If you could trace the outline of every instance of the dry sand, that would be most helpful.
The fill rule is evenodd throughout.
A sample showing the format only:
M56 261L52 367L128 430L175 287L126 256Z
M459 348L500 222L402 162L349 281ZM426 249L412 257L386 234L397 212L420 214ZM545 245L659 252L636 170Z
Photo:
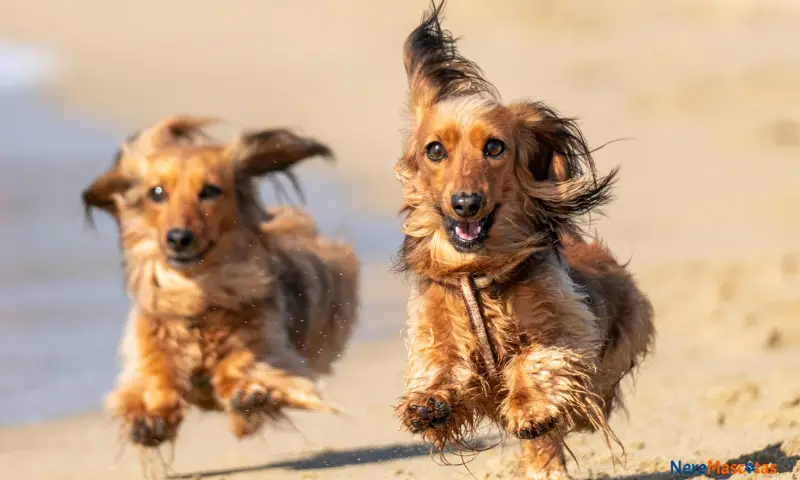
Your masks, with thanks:
M601 170L623 165L619 199L596 227L622 259L628 259L656 306L659 334L656 354L642 367L634 385L628 385L628 414L619 414L612 422L628 453L623 466L615 466L597 437L576 437L569 441L579 463L569 465L576 477L647 475L659 479L669 477L669 461L746 460L776 462L786 478L800 474L800 204L800 3L789 0L550 1L544 0L453 0L447 13L447 26L464 37L461 50L479 63L508 99L531 97L548 101L566 114L581 116L587 137L596 145L621 136L635 139L611 145L596 154ZM347 0L307 2L232 0L106 2L98 0L1 0L0 36L54 48L67 59L63 77L52 83L52 94L65 104L132 129L174 112L211 113L248 126L278 124L298 127L331 143L339 154L338 176L373 214L392 215L400 196L391 168L399 153L404 80L399 47L427 4L424 0ZM263 440L233 442L217 416L190 418L182 432L171 468L178 473L213 472L230 479L269 478L470 478L464 467L439 467L409 435L399 432L390 407L400 392L405 350L398 337L354 346L330 380L327 394L348 409L350 418L294 414L297 430L266 431ZM129 449L116 464L115 429L100 414L0 430L0 479L141 479L137 453ZM377 264L368 295L382 295L384 308L362 321L401 323L405 290ZM516 444L512 442L478 456L468 467L477 478L510 478Z

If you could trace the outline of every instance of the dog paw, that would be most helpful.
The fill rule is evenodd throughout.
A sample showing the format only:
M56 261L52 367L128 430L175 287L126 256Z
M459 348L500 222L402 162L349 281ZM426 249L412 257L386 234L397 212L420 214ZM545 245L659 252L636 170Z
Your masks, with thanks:
M112 392L107 399L109 407L116 417L122 420L121 434L128 437L133 443L148 447L155 447L164 442L173 441L176 437L179 426L183 419L180 396L175 390L144 390L122 388Z
M540 422L536 422L529 420L521 422L517 425L510 428L511 432L520 439L534 439L542 436L550 432L557 426L558 422L555 418L549 418Z
M340 411L337 407L323 401L315 384L311 378L282 369L273 367L265 363L258 362L248 368L247 374L242 376L236 371L218 373L214 381L214 389L217 398L227 412L252 414L262 413L279 415L282 408L320 411L336 413Z
M243 414L248 414L270 410L277 410L279 407L273 396L273 390L264 385L256 382L242 381L232 392L229 403L231 411Z
M430 429L437 429L445 427L450 421L453 415L454 407L452 401L446 396L435 395L423 393L414 393L406 396L400 404L399 410L401 415L401 419L407 429L413 433L420 433Z
M167 441L171 441L175 439L180 421L180 417L142 414L138 414L129 419L129 434L130 438L133 443L148 447L155 447Z
M165 442L173 441L177 435L178 428L183 418L179 404L175 403L174 405L162 406L156 409L134 408L128 411L125 416L125 423L123 427L127 429L129 438L133 443L148 447L155 447Z

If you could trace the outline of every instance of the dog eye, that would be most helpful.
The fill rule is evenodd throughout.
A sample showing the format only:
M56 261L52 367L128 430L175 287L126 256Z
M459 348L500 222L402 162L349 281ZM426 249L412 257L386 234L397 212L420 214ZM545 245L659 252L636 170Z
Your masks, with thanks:
M500 155L504 152L506 148L505 144L501 141L496 139L489 139L486 143L484 149L484 155L491 157L496 157Z
M440 142L432 142L426 146L426 153L428 158L433 161L436 162L443 160L447 156L447 152L444 147Z
M217 198L222 195L222 190L218 186L214 185L205 185L199 193L199 198L202 200L208 200Z
M158 185L149 189L148 196L153 202L157 203L161 203L167 199L167 194L163 187Z

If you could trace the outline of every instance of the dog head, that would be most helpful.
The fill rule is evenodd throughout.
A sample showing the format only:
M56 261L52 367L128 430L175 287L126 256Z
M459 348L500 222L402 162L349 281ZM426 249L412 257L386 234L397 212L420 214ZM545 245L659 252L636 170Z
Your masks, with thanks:
M253 180L262 176L285 171L299 161L316 155L331 156L328 147L315 141L300 137L287 130L266 130L245 134L230 144L198 144L197 139L207 138L202 129L216 120L208 118L180 116L166 119L149 129L131 136L121 147L110 170L97 178L83 193L82 197L88 216L95 207L113 215L120 226L123 248L128 250L146 251L174 269L192 272L225 262L232 254L231 243L237 241L237 234L248 227L257 228L259 206Z
M408 105L412 124L396 173L404 188L405 240L401 256L404 267L441 274L483 271L506 268L540 248L551 248L563 231L575 227L579 216L608 202L616 170L606 177L598 178L586 142L574 121L561 116L541 102L526 102L504 105L495 87L485 79L478 65L459 55L453 37L440 26L441 4L432 9L407 39L404 46L404 61L409 83Z

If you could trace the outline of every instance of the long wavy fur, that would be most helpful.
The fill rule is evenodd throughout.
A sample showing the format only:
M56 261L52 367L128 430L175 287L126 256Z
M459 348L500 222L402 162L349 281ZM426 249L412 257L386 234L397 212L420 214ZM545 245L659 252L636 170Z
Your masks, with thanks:
M495 226L498 236L503 236L505 243L503 251L494 251L491 258L478 258L471 267L480 270L496 270L496 275L503 276L523 259L544 248L559 247L563 235L581 235L586 213L602 213L601 208L613 199L612 191L617 175L617 168L604 177L597 175L592 153L575 119L565 118L542 102L520 102L507 107L508 119L515 124L518 144L516 176L519 200L503 206L504 210L519 209L518 213L507 214L507 224ZM441 2L424 15L422 22L409 36L404 45L404 58L409 84L409 112L416 123L434 104L460 99L466 102L480 102L490 106L499 106L499 94L477 65L459 54L452 34L441 27L440 18L445 2ZM404 155L396 165L396 174L404 189L404 204L400 211L405 217L403 228L405 238L395 260L395 270L400 272L440 270L444 274L458 273L463 269L429 257L429 253L439 250L431 244L433 230L437 229L443 213L430 203L428 194L422 185L412 158L416 154L412 135L408 136Z
M448 444L468 450L471 436L484 418L512 433L557 424L548 431L538 432L527 445L522 461L529 473L556 468L543 463L542 452L564 452L563 436L574 430L600 431L609 447L618 441L608 423L608 415L619 402L619 383L648 352L653 341L652 306L626 270L601 243L589 243L586 239L587 215L598 214L612 199L618 168L599 176L590 149L575 119L564 117L543 102L525 101L504 105L495 87L484 78L479 66L459 54L453 36L440 25L444 2L434 4L404 43L404 61L409 83L408 106L412 126L394 171L403 188L403 240L394 268L411 276L414 287L409 302L408 341L409 355L405 394L395 410L405 426L443 451ZM472 175L470 185L483 185L493 181L502 186L490 190L495 213L482 249L466 252L456 251L443 231L447 205L441 206L447 176ZM516 147L501 161L514 161L513 167L492 169L493 178L473 167L468 175L454 157L432 167L419 150L424 140L450 127L465 136L473 119L476 125L490 124ZM485 323L503 375L502 385L491 385L476 355L476 339L460 297L451 285L454 279L464 274L489 276L495 283L478 294ZM450 418L424 430L416 427L431 414L419 409L431 398L448 405ZM459 149L477 148L461 143ZM425 116L436 109L431 121Z
M408 37L404 46L404 62L410 85L410 104L414 107L428 107L436 103L455 97L477 95L498 98L499 94L494 86L484 79L481 69L473 62L459 55L455 45L456 41L450 32L442 29L440 19L446 1L442 1L438 6L433 4L431 10L424 15L420 24Z

